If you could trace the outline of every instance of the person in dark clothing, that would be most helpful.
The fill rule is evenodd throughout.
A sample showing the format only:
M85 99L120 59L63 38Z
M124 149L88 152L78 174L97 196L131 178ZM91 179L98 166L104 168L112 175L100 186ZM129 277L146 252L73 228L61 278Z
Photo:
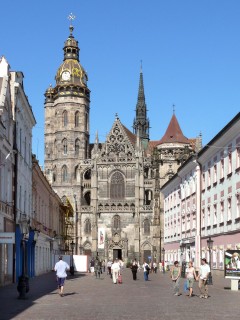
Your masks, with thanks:
M95 267L94 270L95 268L95 272L96 280L98 276L100 279L101 269L101 263L98 257L96 257L95 263Z
M136 259L134 259L134 260L131 267L133 278L133 280L137 280L137 275L138 265Z

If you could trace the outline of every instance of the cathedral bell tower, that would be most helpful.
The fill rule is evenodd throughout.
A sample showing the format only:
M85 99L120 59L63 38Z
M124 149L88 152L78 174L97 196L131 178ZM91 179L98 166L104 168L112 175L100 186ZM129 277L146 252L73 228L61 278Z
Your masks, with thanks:
M63 61L58 69L55 77L56 83L54 87L50 86L45 93L45 158L44 163L46 175L53 188L63 200L69 200L73 208L76 207L76 201L79 197L78 193L79 185L79 163L84 160L90 158L89 143L89 123L90 101L90 91L87 85L88 77L86 72L80 63L78 42L73 35L73 26L70 24L70 33L64 44L64 56Z
M149 141L149 129L150 127L149 120L147 117L147 107L145 101L144 87L143 82L143 78L142 67L141 67L139 84L138 95L137 103L136 108L136 116L133 123L133 130L135 134L139 134L140 139L142 143L145 150L147 146Z

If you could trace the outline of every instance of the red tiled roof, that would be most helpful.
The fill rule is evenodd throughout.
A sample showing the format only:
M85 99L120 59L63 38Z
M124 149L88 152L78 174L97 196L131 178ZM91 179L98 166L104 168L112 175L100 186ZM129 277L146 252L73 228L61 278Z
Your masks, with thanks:
M173 114L173 115L170 122L168 127L164 135L160 140L158 144L169 143L177 143L175 142L182 143L190 143L190 142L183 134L175 114Z
M130 141L135 148L136 140L136 135L134 134L122 124L122 126L126 133Z

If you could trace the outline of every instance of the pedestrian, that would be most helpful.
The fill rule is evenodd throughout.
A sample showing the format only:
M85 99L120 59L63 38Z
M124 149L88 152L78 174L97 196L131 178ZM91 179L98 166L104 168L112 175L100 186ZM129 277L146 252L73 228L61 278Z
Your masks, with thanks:
M155 262L153 262L153 269L154 273L157 273L157 263Z
M111 268L113 283L116 284L118 280L118 276L120 275L120 267L118 259L115 259L114 263L112 264Z
M110 278L112 278L112 274L111 269L112 264L113 264L111 260L110 259L107 263L107 271L108 269L107 274L111 275L110 276Z
M117 260L119 261L120 270L120 274L122 274L122 272L124 264L122 260L122 259Z
M62 260L62 256L59 256L59 260L55 265L54 270L56 271L58 286L59 291L59 295L62 297L64 296L63 292L65 279L66 279L67 275L66 271L70 269L69 265L64 261Z
M198 278L199 282L200 298L204 298L207 299L208 297L208 287L207 283L210 272L210 267L207 263L206 259L204 258L202 258L201 261L201 265L199 270L199 274Z
M193 293L193 285L194 281L197 277L196 276L195 268L193 266L193 262L191 261L189 261L188 266L186 269L186 276L187 282L187 286L189 290L189 295L187 296L192 297Z
M93 257L90 262L90 271L93 275L94 272L94 268L95 262Z
M102 263L102 271L105 272L106 267L105 260L103 260Z
M175 260L174 265L171 269L171 276L173 287L173 291L175 296L180 296L179 289L180 279L181 271L181 267L180 269L179 264L177 260L176 262Z
M101 268L101 263L98 257L96 257L94 269L95 269L95 275L97 280L97 276L98 277L100 278Z
M138 264L136 260L135 258L132 264L131 269L133 277L133 280L137 280L137 276Z
M162 261L160 261L159 264L159 271L162 272L163 271L162 266Z
M146 261L145 259L143 264L142 268L143 266L144 276L144 280L147 281L149 280L148 277L150 270L150 269L149 265Z

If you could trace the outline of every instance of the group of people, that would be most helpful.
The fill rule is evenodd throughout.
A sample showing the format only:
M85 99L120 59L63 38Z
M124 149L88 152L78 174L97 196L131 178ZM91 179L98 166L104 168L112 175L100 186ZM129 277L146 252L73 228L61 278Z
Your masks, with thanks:
M197 274L192 262L193 261L189 261L188 266L185 271L186 280L186 286L189 291L188 297L192 297L193 295L193 285L195 280L198 281L198 285L200 293L200 298L204 298L207 299L208 297L208 280L210 273L210 267L207 263L206 259L202 257L201 263L201 267L200 265L198 276ZM173 292L175 296L177 296L181 295L179 291L180 291L181 268L178 261L175 261L170 274L173 286Z
M208 299L208 280L210 273L210 267L207 263L206 259L202 257L198 275L193 265L192 261L189 261L188 266L185 271L185 278L186 286L189 291L188 297L193 297L193 285L195 280L198 281L198 285L200 292L200 298ZM64 283L67 276L67 272L70 268L68 264L64 260L63 262L62 256L59 256L59 261L55 265L54 269L56 272L59 294L62 298L64 295L63 293ZM122 272L123 264L122 260L115 259L113 263L110 259L107 264L107 272L110 276L114 284L121 283ZM170 272L173 288L173 292L175 296L180 296L180 288L181 268L178 261L175 261L173 266ZM96 278L99 277L99 279L103 267L105 273L105 261L101 262L97 256L96 259L90 261L90 269L93 274L95 271ZM133 280L137 280L137 273L140 268L140 265L135 258L131 264L130 268L132 272ZM151 266L144 260L142 267L143 268L144 280L149 281L148 276L151 269Z

